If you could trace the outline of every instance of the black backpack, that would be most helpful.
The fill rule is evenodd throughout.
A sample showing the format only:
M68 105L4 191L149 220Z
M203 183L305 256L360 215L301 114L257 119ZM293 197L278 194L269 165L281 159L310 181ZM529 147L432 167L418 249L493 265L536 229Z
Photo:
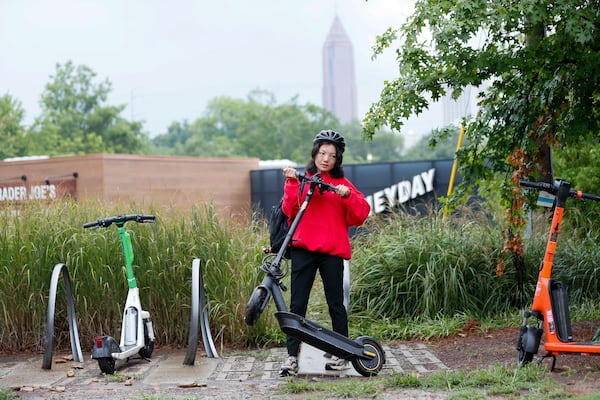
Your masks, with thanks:
M288 218L282 210L283 196L279 203L273 206L271 212L269 219L270 247L271 245L270 251L273 253L278 253L289 231ZM284 256L289 258L289 247Z

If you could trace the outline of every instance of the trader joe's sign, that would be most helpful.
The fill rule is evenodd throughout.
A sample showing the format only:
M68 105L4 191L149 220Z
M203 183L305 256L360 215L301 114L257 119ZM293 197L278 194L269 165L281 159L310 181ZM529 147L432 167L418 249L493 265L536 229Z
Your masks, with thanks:
M53 200L58 198L75 197L76 191L76 179L65 179L63 180L57 180L50 183L34 184L28 184L0 183L0 203L18 203L30 200Z

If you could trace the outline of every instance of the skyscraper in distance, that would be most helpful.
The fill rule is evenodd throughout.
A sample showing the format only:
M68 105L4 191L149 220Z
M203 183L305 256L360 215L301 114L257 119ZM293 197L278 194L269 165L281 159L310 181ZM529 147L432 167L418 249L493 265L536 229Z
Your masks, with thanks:
M349 38L344 29L338 16L336 14L322 49L323 59L323 73L322 106L326 109L331 112L343 123L348 123L357 117L357 103L356 82L354 65L353 48Z

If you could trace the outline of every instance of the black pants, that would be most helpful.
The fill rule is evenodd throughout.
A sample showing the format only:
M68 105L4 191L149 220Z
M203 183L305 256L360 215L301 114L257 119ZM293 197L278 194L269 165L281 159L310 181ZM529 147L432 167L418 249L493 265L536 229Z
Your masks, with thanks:
M343 280L343 259L339 257L291 247L291 291L290 312L305 317L308 305L310 293L318 270L321 277L332 324L332 330L348 337L348 319L346 309L344 305ZM288 335L286 342L288 356L298 356L300 341Z

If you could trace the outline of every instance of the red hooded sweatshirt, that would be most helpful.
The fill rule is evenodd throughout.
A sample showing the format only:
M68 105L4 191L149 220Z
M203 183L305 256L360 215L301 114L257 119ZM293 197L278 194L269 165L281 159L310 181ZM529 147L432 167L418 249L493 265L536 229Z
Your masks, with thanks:
M370 213L370 206L360 191L346 178L333 178L328 172L321 175L323 181L334 186L342 184L350 188L350 195L344 198L335 193L328 191L321 192L316 189L307 208L292 237L291 246L305 249L311 251L324 253L339 256L345 259L350 259L352 254L348 232L349 227L362 225ZM284 188L284 196L282 208L288 219L290 225L297 214L309 188L309 184L304 185L304 192L300 194L300 182L295 179L287 179Z

